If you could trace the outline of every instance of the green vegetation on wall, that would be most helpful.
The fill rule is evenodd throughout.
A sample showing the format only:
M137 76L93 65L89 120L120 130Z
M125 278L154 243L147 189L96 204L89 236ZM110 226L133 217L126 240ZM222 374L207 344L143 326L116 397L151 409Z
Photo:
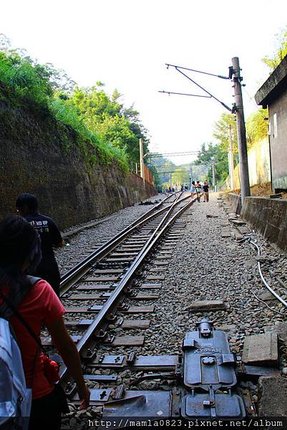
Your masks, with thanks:
M4 102L6 97L13 106L27 108L43 118L49 117L73 130L77 135L77 142L87 162L92 165L96 162L106 165L116 162L123 171L134 170L139 160L139 138L143 139L145 152L148 152L148 145L149 141L147 131L140 122L139 113L131 107L125 108L120 102L120 94L116 89L111 97L104 92L103 83L98 83L92 88L78 88L62 71L58 71L51 64L43 65L37 64L24 52L10 49L8 39L5 49L0 52L0 100ZM63 138L64 143L69 147L69 143Z

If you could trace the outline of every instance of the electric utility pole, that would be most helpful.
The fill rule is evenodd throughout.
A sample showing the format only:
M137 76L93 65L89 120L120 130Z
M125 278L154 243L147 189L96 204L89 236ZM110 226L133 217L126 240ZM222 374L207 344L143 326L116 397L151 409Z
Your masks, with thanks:
M229 168L230 186L231 190L234 190L234 168L233 149L233 143L232 128L230 124L229 126L229 143L228 160Z
M241 194L241 202L243 206L245 196L250 196L249 174L248 169L247 142L246 141L246 132L244 116L243 103L241 84L242 78L240 75L239 57L233 57L232 60L232 65L230 68L230 78L232 78L234 91L235 103L234 110L236 114L237 132L238 145L239 157L239 163Z
M228 77L205 72L180 66L169 64L165 64L169 67L173 67L180 73L206 93L206 96L196 94L178 93L168 91L159 91L161 92L171 94L176 94L199 97L207 97L215 99L217 101L231 113L236 114L237 124L237 134L239 157L240 186L241 188L241 198L242 206L245 197L250 195L247 149L246 138L246 131L244 117L243 103L241 85L242 78L240 75L240 69L238 56L237 57L232 58L232 66L229 67L229 75ZM187 75L185 71L200 73L224 79L230 79L233 83L235 102L233 105L232 109L208 91L189 76Z

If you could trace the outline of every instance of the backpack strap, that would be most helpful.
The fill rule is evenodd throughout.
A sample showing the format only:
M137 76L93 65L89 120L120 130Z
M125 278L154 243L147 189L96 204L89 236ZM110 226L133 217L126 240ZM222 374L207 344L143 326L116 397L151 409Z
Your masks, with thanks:
M16 309L20 304L26 295L30 290L36 282L42 278L28 275L26 277L28 281L25 286L21 285L17 285L15 289L13 289L13 295L8 293L8 297L2 293L0 288L0 295L3 299L3 303L0 306L0 316L8 321L13 314L12 306ZM6 299L4 298L8 298L9 304Z
M14 305L9 298L2 293L0 289L0 297L3 298L3 299L5 303L10 309L12 311L12 315L15 315L17 318L22 324L33 338L42 351L43 349L42 345L39 339L36 335L32 329Z
M3 300L3 304L0 307L0 316L8 320L9 320L12 315L15 315L18 319L24 326L29 333L33 338L42 351L43 349L42 344L34 332L22 316L18 311L17 308L30 289L42 278L29 275L26 276L29 282L26 288L22 287L18 288L16 295L16 299L6 296L2 292L0 288L0 296Z
M42 278L34 276L30 275L26 275L26 276L29 280L31 284L31 286L33 286Z

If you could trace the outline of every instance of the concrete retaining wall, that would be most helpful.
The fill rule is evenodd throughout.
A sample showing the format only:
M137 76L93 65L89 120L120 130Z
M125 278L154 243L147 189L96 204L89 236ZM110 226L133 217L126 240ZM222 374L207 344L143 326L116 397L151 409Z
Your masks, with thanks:
M287 199L274 199L267 197L259 197L251 196L244 199L243 207L241 209L241 199L239 195L234 193L228 193L223 196L229 200L230 211L241 215L241 218L245 220L249 224L252 229L261 233L266 239L275 244L280 248L287 251Z
M283 199L273 199L261 197L246 197L243 206L241 213L242 218L248 222L255 230L260 232L265 238L279 246L282 250L287 250L287 200Z
M79 141L73 130L56 122L47 114L36 114L22 108L16 108L0 98L0 219L9 213L15 213L15 200L19 193L30 192L37 195L40 207L40 211L52 217L57 223L61 229L93 219L98 219L149 197L157 193L153 186L144 183L139 176L132 174L125 174L116 163L101 166L100 161L90 162L94 158L99 159L96 149L90 145Z

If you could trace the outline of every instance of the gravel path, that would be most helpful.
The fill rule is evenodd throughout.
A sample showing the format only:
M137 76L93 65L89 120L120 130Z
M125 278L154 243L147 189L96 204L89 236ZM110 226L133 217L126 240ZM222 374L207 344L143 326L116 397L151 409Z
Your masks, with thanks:
M159 334L156 343L156 352L167 353L174 353L180 349L182 340L186 331L194 329L196 323L203 317L207 317L214 322L215 327L223 329L229 333L232 351L241 354L244 337L252 334L263 333L266 328L286 319L286 313L280 304L273 300L262 303L261 298L270 298L262 284L257 268L257 251L247 242L240 243L237 239L240 235L237 228L229 221L226 212L218 202L216 195L212 195L209 203L195 203L186 214L187 225L183 239L178 243L173 255L172 263L166 272L164 284L165 292L158 307L165 311L157 313L154 323L150 330L157 329ZM277 272L286 282L286 256L257 236L257 240L261 243L262 260L274 277ZM190 308L193 303L201 300L221 300L225 302L226 310L216 311L192 312Z

